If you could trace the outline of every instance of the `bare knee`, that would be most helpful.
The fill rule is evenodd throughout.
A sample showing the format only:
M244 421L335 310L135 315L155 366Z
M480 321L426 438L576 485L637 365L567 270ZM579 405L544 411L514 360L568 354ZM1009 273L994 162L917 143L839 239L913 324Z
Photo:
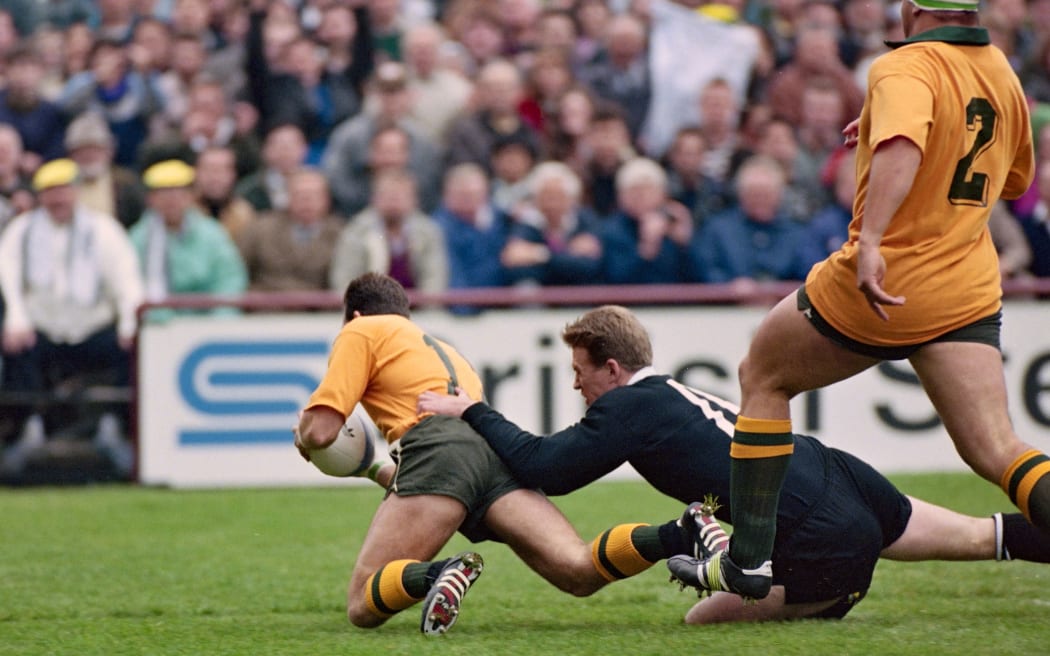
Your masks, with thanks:
M738 367L738 379L743 394L752 395L762 395L775 394L789 398L793 395L776 381L771 372L764 369L757 364L755 359L746 355L741 361Z
M754 367L751 358L746 355L739 363L737 371L739 383L741 389L749 389L754 383Z
M375 628L385 623L387 618L380 617L371 612L364 604L354 600L350 600L347 607L347 617L350 623L356 627L361 628Z

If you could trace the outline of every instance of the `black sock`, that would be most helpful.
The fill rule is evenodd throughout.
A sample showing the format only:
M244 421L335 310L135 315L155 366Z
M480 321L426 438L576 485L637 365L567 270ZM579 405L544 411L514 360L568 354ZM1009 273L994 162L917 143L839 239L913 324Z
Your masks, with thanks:
M424 596L439 576L444 567L453 559L449 558L427 563L420 563L416 566L411 565L406 568L402 578L406 591L413 595L420 597Z
M1050 563L1050 537L1043 531L1032 524L1021 513L1001 514L1002 526L1001 547L997 539L997 560L1022 560L1041 563Z
M673 520L658 527L659 539L663 555L660 558L668 558L674 555L683 554L691 555L693 550L693 545L687 543L682 527L678 525L677 520Z

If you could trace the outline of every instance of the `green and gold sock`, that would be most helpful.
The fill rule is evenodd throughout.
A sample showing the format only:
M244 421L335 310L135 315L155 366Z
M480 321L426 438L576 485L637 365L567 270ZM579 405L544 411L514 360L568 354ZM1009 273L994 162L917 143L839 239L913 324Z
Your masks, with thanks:
M424 598L427 590L426 574L431 564L408 559L391 561L371 575L365 583L366 604L370 612L381 618L387 618L411 606Z
M659 527L654 527L644 524L623 524L610 528L591 542L592 561L599 574L610 582L633 576L649 568L662 557L662 549L659 539Z
M757 567L770 558L776 531L776 518L779 495L793 451L793 437L790 420L767 420L738 416L730 451L731 459L731 478L730 483L733 526L733 536L730 543L730 557L738 566L748 569Z
M996 560L1021 560L1042 563L1050 563L1050 534L1037 528L1019 513L997 513L992 517L995 521L996 537Z
M1050 457L1040 451L1032 449L1019 456L1008 468L1001 478L1000 486L1028 520L1044 531L1050 532Z

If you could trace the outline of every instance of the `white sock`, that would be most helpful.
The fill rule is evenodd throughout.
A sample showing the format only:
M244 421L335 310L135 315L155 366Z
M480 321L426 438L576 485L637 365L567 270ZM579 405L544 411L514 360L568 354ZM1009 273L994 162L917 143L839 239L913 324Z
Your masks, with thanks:
M992 515L994 523L995 541L995 561L1010 561L1011 557L1004 544L1003 525L1003 520L1002 513L996 513Z

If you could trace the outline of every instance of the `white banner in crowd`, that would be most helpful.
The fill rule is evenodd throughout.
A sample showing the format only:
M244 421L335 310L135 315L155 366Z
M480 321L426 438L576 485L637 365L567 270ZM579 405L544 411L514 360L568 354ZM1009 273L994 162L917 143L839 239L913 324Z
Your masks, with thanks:
M256 314L217 318L190 316L142 327L138 363L140 478L142 483L183 487L347 484L362 481L327 478L301 459L292 446L291 425L325 370L329 345L342 323L339 314ZM434 335L453 344L470 359L483 378L490 403L522 427L537 433L550 433L579 419L584 411L583 398L573 389L569 350L560 342L559 331L581 311L532 309L487 312L477 317L454 317L443 312L417 313L414 318ZM794 401L794 429L856 454L884 472L965 470L907 362L888 364ZM732 400L737 400L736 367L765 308L689 307L636 309L653 340L656 368L684 382ZM1048 305L1024 301L1007 303L1004 336L1005 369L1013 419L1019 434L1039 448L1050 451L1050 338ZM615 475L634 475L628 467Z
M731 25L707 17L693 10L665 0L653 0L651 7L652 26L649 38L649 64L652 92L642 140L649 155L658 158L666 151L679 128L699 123L698 97L702 88L717 78L725 79L743 104L750 78L752 66L759 53L759 41L754 27L742 24Z

